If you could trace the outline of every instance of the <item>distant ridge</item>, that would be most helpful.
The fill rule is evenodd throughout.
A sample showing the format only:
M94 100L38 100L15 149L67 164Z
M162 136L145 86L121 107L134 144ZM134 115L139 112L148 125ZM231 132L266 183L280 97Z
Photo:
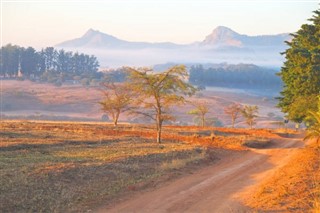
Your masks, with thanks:
M250 36L238 33L228 27L218 26L201 41L182 45L169 42L161 42L157 43L145 42L133 42L120 39L112 35L91 29L84 33L81 37L77 38L57 44L56 47L74 51L79 51L90 54L96 55L103 66L112 67L117 67L126 65L131 66L150 66L156 64L171 62L182 63L219 63L223 62L234 63L251 63L259 65L276 66L281 66L284 57L279 54L286 49L285 41L290 40L290 35L286 33L274 35L270 35Z
M200 42L200 46L231 47L261 46L266 46L270 45L273 46L284 45L284 41L291 39L288 33L273 35L249 36L240 34L227 27L219 26L213 30L211 34L207 35L204 40ZM180 45L169 42L152 43L148 42L133 42L122 40L114 36L101 32L97 30L89 29L82 37L63 42L56 45L58 47L74 47L97 48L117 48L121 49L126 48L167 48L184 47L182 46L188 47L195 44Z
M218 26L218 27L214 29L212 33L207 36L206 37L201 44L203 45L218 46L233 46L237 47L256 46L279 46L284 45L284 41L290 40L290 35L287 33L280 34L274 35L267 35L253 36L243 35L238 33L234 31L229 28L222 26Z
M63 42L56 45L54 46L61 47L73 47L96 48L117 48L121 49L130 48L128 49L135 48L146 48L153 47L168 48L172 48L180 46L176 44L168 42L155 43L141 42L131 42L119 39L111 35L104 33L101 32L97 30L89 29L82 37Z

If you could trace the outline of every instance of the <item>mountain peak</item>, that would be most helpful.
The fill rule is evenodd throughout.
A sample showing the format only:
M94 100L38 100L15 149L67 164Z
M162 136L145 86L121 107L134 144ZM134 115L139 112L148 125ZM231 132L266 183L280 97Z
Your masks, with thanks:
M69 47L84 47L97 48L102 47L119 46L119 44L125 42L115 37L90 28L82 37L75 39L67 41L61 43L56 45L56 46Z
M95 30L91 28L87 31L86 32L82 37L90 37L94 36L98 34L101 34L101 32L97 30Z
M237 33L231 29L227 27L223 26L217 26L213 31L212 33L228 34L239 34Z
M203 42L203 44L208 45L231 46L241 46L242 44L239 38L241 35L229 28L224 26L217 26L212 32L212 33L207 36Z

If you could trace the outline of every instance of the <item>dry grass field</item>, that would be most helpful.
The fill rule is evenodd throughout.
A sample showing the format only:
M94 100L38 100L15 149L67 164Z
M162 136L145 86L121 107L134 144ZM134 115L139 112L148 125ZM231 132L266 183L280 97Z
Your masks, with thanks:
M320 148L316 144L311 142L311 143L297 152L288 163L272 176L264 180L264 181L255 191L252 195L251 199L247 199L246 204L254 209L258 212L309 212L320 213Z
M247 138L258 137L276 137L278 136L266 130L242 130L222 128L211 128L203 129L196 127L165 127L164 142L159 145L154 140L155 133L152 126L122 125L116 128L109 124L101 123L42 122L20 121L1 121L0 128L0 135L1 139L0 150L0 208L2 212L42 212L85 211L101 203L111 202L123 195L155 185L159 182L164 181L208 165L218 160L220 154L226 152L231 155L233 151L248 149L243 144ZM211 132L215 132L215 137L210 136Z
M1 89L0 93L3 102L1 114L10 118L17 119L24 119L33 116L29 119L38 119L42 120L51 119L62 120L61 115L65 118L84 120L89 119L99 121L104 113L100 109L99 101L103 98L101 92L98 87L84 87L80 85L64 85L59 87L49 84L34 83L29 81L3 80L1 83ZM202 91L188 100L194 102L198 101L207 103L210 109L208 115L209 118L214 117L218 118L225 126L230 125L231 121L229 117L224 113L224 108L234 102L244 104L255 105L259 106L259 116L256 127L261 128L278 128L279 126L273 123L277 121L282 115L279 110L275 106L278 101L270 97L266 97L262 95L256 95L249 93L234 93L232 89L226 89L226 91L222 90L215 91L209 90ZM178 121L184 124L194 124L192 115L186 113L195 107L188 104L174 108L172 110ZM120 121L127 121L135 118L124 113L120 115ZM236 127L247 127L243 118L237 120ZM267 117L270 112L275 114L274 118Z
M105 122L63 122L20 120L0 120L0 212L85 212L96 208L101 205L113 204L131 195L159 187L180 177L185 177L224 160L228 161L231 156L242 157L256 149L268 149L272 154L272 150L283 149L280 144L291 139L286 137L296 134L291 130L278 130L213 127L203 128L191 126L163 126L163 144L156 144L155 139L156 133L152 125L122 124L116 127ZM45 84L37 84L26 81L3 81L1 95L3 102L2 115L15 116L39 115L62 116L99 120L102 114L97 103L101 98L101 93L98 89L72 85L59 87ZM289 163L263 182L250 197L246 205L255 211L307 212L319 205L319 150L311 145L298 151ZM222 91L203 91L201 95L192 98L191 101L206 101L211 109L209 116L217 117L225 124L231 121L223 112L223 108L234 102L257 105L260 109L257 127L266 128L275 127L267 114L274 111L275 100L243 94L235 94ZM193 118L186 114L193 106L188 106L173 110L179 121L190 124ZM237 127L247 127L240 118ZM128 120L127 115L122 115L122 120Z

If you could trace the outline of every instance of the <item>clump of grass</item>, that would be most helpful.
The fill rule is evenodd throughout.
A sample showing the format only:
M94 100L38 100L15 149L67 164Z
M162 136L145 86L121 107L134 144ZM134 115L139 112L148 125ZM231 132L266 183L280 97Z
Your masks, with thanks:
M194 151L188 158L180 159L172 159L171 161L167 161L163 162L160 166L161 170L172 170L179 169L184 167L188 164L193 162L197 162L205 159L206 157L206 151L198 147Z
M271 145L271 140L268 138L258 137L254 137L250 136L252 137L245 137L242 143L242 145L250 148L265 148Z

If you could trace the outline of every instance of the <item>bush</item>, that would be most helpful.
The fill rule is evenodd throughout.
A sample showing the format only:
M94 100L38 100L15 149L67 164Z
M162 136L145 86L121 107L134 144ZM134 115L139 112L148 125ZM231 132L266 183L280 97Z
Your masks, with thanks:
M242 145L243 145L250 148L265 148L271 145L271 141L270 139L254 137L249 137L251 138L247 138L244 140Z

